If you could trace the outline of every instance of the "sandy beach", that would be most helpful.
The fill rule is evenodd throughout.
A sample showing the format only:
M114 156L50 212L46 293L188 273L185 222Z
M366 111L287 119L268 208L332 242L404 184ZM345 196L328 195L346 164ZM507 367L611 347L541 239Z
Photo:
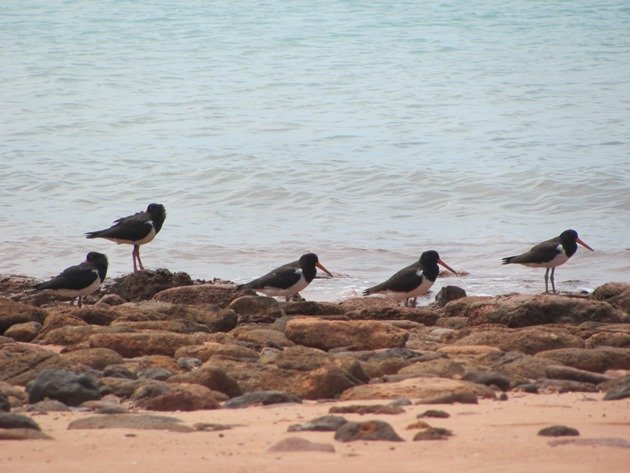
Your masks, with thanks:
M627 471L630 460L630 449L610 446L612 441L603 439L630 439L630 400L602 401L600 394L571 393L563 394L539 394L511 393L507 401L480 400L479 405L460 405L438 406L418 405L406 406L403 414L384 416L346 414L348 420L381 419L391 424L405 442L366 441L345 443L334 441L332 432L287 432L288 427L326 414L333 405L357 404L352 402L286 404L243 409L164 413L177 418L189 425L201 422L234 426L223 431L182 433L163 431L120 429L86 430L67 430L71 420L95 415L91 413L54 412L32 416L54 440L3 442L3 454L0 459L0 470L25 473L46 471L83 472L194 472L203 471L226 472L256 472L299 471L303 473L327 471L396 472L436 471L503 472L590 472L601 470L611 473ZM411 441L416 431L405 428L417 421L416 415L430 408L442 409L451 415L445 419L425 419L433 426L446 427L455 435L446 441ZM269 448L285 438L298 436L314 442L333 445L336 453L316 452L268 452ZM536 435L541 428L559 423L579 430L581 436L555 438ZM560 439L572 442L603 442L599 445L572 444L551 446Z

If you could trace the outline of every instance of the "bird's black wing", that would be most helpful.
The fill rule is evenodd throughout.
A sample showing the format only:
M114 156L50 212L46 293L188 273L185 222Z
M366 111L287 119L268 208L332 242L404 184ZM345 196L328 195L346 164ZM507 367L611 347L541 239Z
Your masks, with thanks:
M384 291L409 292L418 287L422 280L423 276L420 274L422 270L422 266L419 261L400 270L387 280L380 284L368 289L363 293L367 295Z
M124 217L116 220L113 226L104 230L86 233L87 238L109 238L134 241L140 240L146 237L151 231L152 227L151 216L145 212L139 212L130 216Z
M246 289L261 289L266 287L289 288L299 281L301 277L301 272L297 262L292 262L275 269L261 277L254 280L239 287Z
M554 238L540 243L531 248L529 251L520 255L508 257L503 259L504 264L514 263L523 264L533 263L538 264L549 262L562 251L558 248L561 244L559 238Z
M48 281L36 285L32 288L36 290L53 289L63 289L80 290L90 285L99 277L96 269L93 265L82 263L82 264L70 267L66 269L61 273L59 275Z

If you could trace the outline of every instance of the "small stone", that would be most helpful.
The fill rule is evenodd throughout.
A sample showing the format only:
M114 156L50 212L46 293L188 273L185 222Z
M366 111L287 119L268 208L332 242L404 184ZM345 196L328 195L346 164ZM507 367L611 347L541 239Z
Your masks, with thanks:
M630 377L628 377L620 383L610 389L606 394L603 399L606 400L618 400L625 399L630 397Z
M430 427L425 430L420 432L419 432L414 436L413 441L436 440L447 440L449 436L453 435L452 431L448 429L437 427Z
M290 437L279 442L268 449L269 452L302 452L306 451L335 453L335 447L329 444L311 442L309 440L297 437Z
M0 413L0 429L28 429L41 430L38 424L30 418L30 417L15 413Z
M50 440L53 438L48 435L38 430L27 428L16 428L12 429L0 429L0 440Z
M54 370L48 369L40 372L34 380L27 385L27 389L29 394L29 403L35 403L45 399L46 397L58 400L69 406L77 406L86 401L102 398L97 382L92 376L85 374L77 374L73 372L65 370Z
M456 402L464 404L477 404L478 400L477 396L473 393L465 391L454 391L456 392L445 393L428 398L421 399L416 402L416 404L452 404Z
M435 302L440 306L444 306L449 302L468 296L465 290L457 286L448 285L442 287L435 297Z
M503 391L507 391L510 387L510 379L502 374L493 372L469 371L463 375L462 379L467 381L488 386L494 385Z
M348 442L360 440L371 441L394 441L399 442L404 441L387 422L376 420L362 422L349 422L341 426L335 433L335 440L343 442Z
M224 403L224 407L229 408L240 408L255 405L267 405L283 403L302 403L302 400L296 395L278 391L254 391L228 400Z
M432 427L427 422L423 421L418 421L412 424L411 424L406 427L407 430L422 429L426 429Z
M115 365L110 365L104 368L103 373L103 377L110 377L126 379L135 379L138 377L133 373L124 365L114 364Z
M358 414L362 415L367 414L390 414L392 415L404 413L405 411L402 407L389 405L349 405L347 406L334 406L329 409L329 414Z
M197 431L210 432L228 430L233 429L234 425L221 424L211 423L193 423L193 428Z
M550 436L554 437L565 436L578 436L580 435L578 430L573 428L568 427L563 425L555 425L541 429L538 433L538 435L543 436Z
M288 432L307 431L336 431L344 424L348 422L343 416L326 415L312 420L304 424L300 424L292 425L288 428Z
M172 371L167 369L159 368L147 368L149 369L142 370L137 373L138 378L143 379L150 379L154 380L165 381L176 373Z
M60 401L47 399L33 404L31 404L26 407L27 411L34 412L59 412L68 411L71 409L66 405Z
M417 418L422 418L426 417L433 418L446 418L450 417L450 414L444 411L440 410L427 410L422 413L417 415Z
M9 399L5 394L0 392L0 412L9 412L11 409L11 405Z
M183 424L181 420L173 417L137 414L113 414L115 415L89 417L73 420L68 426L68 430L79 429L127 428L125 429L151 430L161 430L179 432L191 432L195 430L191 427Z
M203 364L202 360L198 358L188 357L179 357L176 361L179 367L188 371L198 368Z

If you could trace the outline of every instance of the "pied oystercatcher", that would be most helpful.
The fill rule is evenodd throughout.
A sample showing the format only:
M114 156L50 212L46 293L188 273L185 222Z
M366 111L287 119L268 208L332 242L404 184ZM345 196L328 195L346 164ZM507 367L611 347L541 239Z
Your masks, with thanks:
M286 264L275 269L263 276L245 284L238 285L237 288L242 289L252 289L270 296L285 297L287 301L295 294L306 288L315 277L318 267L333 278L333 275L320 263L316 254L312 253L308 253L303 255L296 261Z
M555 268L560 265L565 263L577 250L577 243L591 251L595 251L578 237L578 233L574 230L569 229L562 232L559 236L540 243L531 248L529 251L520 255L507 257L502 259L503 264L511 264L515 263L530 267L542 267L547 268L545 274L545 292L548 293L548 283L550 268L551 270L551 281L553 293L556 293L555 283L554 278Z
M74 298L78 298L78 307L82 307L82 297L90 294L96 291L101 285L106 276L108 265L108 261L106 255L96 252L89 252L86 257L85 261L78 265L72 266L66 269L57 276L50 280L33 286L33 289L37 291L44 290L49 293L60 296L67 297L72 297L71 305L74 305Z
M145 269L142 264L140 257L140 245L148 243L154 239L154 238L161 229L166 217L166 212L164 206L160 204L150 203L145 212L139 212L132 215L115 220L114 225L107 229L86 233L86 238L104 238L115 242L119 244L133 244L132 256L134 272L138 271L138 266L141 271Z
M410 299L414 299L414 306L416 297L427 293L435 281L439 273L438 263L457 275L456 271L449 267L445 262L441 260L437 251L433 250L429 250L422 253L418 261L400 270L387 280L382 283L367 289L363 293L365 296L378 293L382 293L387 297L399 301L405 301L404 305L407 306L411 305Z

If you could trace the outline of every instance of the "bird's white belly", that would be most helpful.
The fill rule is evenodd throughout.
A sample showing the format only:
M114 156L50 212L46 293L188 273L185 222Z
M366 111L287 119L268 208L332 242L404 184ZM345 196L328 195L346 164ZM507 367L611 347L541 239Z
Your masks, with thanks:
M82 289L75 290L73 289L46 289L46 292L60 296L65 297L74 297L85 296L90 294L96 291L101 286L102 282L98 276L98 272L94 271L97 275L96 279L88 286Z
M385 291L384 294L389 298L399 301L423 295L427 293L432 286L434 282L425 277L423 277L420 285L411 291L407 292Z
M541 263L527 263L523 266L531 267L535 267L554 268L565 263L569 258L564 252L560 252L562 253L557 254L553 259L547 262Z
M276 297L283 297L290 296L299 292L306 288L309 284L306 280L303 275L302 275L296 284L286 289L277 288L273 287L266 287L256 290L269 296Z

